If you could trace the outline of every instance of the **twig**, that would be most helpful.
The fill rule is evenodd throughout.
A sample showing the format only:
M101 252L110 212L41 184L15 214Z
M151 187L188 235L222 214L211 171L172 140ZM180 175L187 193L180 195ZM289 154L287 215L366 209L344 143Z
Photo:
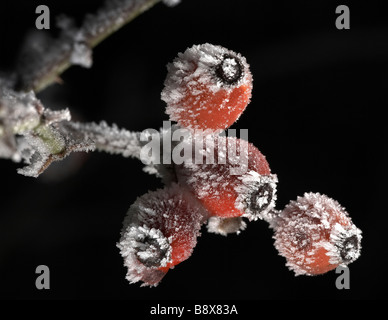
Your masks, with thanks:
M63 31L59 38L55 40L41 34L33 39L30 38L25 47L25 55L23 55L17 69L17 76L16 89L27 92L31 90L38 92L42 90L51 84L58 81L59 75L73 65L81 65L85 67L90 67L92 63L91 56L91 50L106 38L160 1L161 0L107 0L104 6L95 14L91 14L87 15L81 27L77 29L71 25L70 19L62 19L59 24Z

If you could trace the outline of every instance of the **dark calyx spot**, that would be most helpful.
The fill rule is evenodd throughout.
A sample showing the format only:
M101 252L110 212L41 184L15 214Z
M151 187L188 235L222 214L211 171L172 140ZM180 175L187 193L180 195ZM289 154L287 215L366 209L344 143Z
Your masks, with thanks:
M243 72L244 68L240 60L235 56L229 54L225 54L222 60L215 68L215 74L217 78L221 80L224 84L231 85L236 84L243 76Z
M359 250L359 241L357 236L356 235L352 235L344 240L341 247L340 252L341 259L346 263L349 263L355 260L358 254Z
M259 186L257 190L252 193L251 198L251 210L257 211L257 213L259 213L265 210L270 204L272 200L273 196L273 189L269 183L265 183L265 184Z
M166 255L167 253L167 249L161 249L161 248L157 240L148 236L146 236L143 241L144 245L141 249L138 250L137 255L138 260L147 267L159 267L161 263L161 262ZM145 258L138 254L140 252L145 252L146 250L148 254L146 258Z

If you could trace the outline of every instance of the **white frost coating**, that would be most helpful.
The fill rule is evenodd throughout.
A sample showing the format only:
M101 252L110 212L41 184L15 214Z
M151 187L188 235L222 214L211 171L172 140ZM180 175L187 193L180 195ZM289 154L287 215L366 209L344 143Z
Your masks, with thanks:
M50 125L57 122L66 121L70 121L71 119L71 115L69 109L67 109L67 108L63 110L53 111L49 109L45 109L43 113L43 119L40 120L46 124L44 125Z
M23 142L19 144L19 151L23 157L24 162L28 165L24 167L17 170L18 173L26 176L37 177L52 153L53 148L58 149L63 149L65 145L65 141L58 131L51 130L50 135L51 133L50 140L51 145L49 145L42 140L38 138L33 134L27 134L22 138Z
M277 176L273 174L267 176L263 176L252 170L238 178L242 183L236 186L235 189L238 194L235 205L237 209L245 212L243 216L251 220L263 219L270 223L274 218L272 213L276 203L276 185L278 181Z
M92 51L85 43L79 42L75 42L73 45L73 50L70 57L70 62L75 65L79 65L86 68L90 68L91 67L93 62L92 59Z
M121 240L117 245L124 260L124 264L128 269L126 278L130 283L134 283L140 281L145 273L153 273L151 269L155 269L166 266L171 260L172 249L171 244L172 238L165 238L160 230L152 228L151 229L146 226L138 226L134 224L129 226L123 234ZM156 277L160 274L156 269L154 272Z
M361 250L361 246L362 232L355 225L351 225L351 227L346 229L340 224L336 223L334 226L330 235L330 240L328 243L324 244L324 248L328 251L327 254L330 258L330 264L337 264L346 265L356 260L360 256Z
M139 133L129 131L124 129L120 129L114 124L110 127L104 120L99 123L70 123L69 126L83 134L95 143L97 150L107 152L113 154L120 154L125 157L132 157L139 158L142 145L139 139Z
M27 93L18 93L5 89L0 89L0 123L3 128L4 132L8 132L14 134L22 134L34 128L39 124L41 115L43 108L33 92L31 91Z
M244 230L245 230L247 225L245 221L240 217L231 218L211 217L208 221L207 228L208 232L222 235L226 236L231 233L241 234L239 233Z

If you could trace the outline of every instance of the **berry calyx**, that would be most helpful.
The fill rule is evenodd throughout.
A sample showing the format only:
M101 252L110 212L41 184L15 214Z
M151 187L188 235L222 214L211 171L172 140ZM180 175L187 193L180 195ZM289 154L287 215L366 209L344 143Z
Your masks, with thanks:
M244 67L238 57L232 54L224 54L221 61L217 64L215 68L215 72L216 78L221 80L223 84L229 85L233 85L237 83L242 77L244 72Z
M243 56L225 48L206 43L201 45L196 45L179 54L177 58L167 66L168 72L161 98L167 103L166 113L170 116L170 120L177 121L180 126L193 130L198 129L209 129L215 131L223 130L231 126L239 117L250 101L252 88L252 76L249 70L249 66Z
M359 257L361 248L361 231L353 223L344 208L340 206L338 202L324 195L317 193L305 193L303 197L298 197L296 201L291 201L279 215L274 225L275 233L274 237L275 241L275 246L281 255L287 259L287 266L294 271L296 275L304 274L309 275L316 275L325 273L341 265L346 265L354 261Z

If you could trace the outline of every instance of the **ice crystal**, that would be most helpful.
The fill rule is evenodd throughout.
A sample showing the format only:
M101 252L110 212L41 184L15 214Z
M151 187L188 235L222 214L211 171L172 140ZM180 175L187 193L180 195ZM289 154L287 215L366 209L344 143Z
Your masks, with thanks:
M42 107L40 103L32 92L19 94L7 89L0 89L0 157L13 159L15 161L20 161L21 157L17 147L16 134L22 134L28 132L39 125L42 111Z
M74 131L84 135L85 139L89 139L93 141L97 150L106 152L112 154L119 154L125 157L132 157L139 158L142 145L141 141L139 139L140 133L130 131L123 129L119 129L116 124L109 126L104 120L99 123L81 123L75 122L67 124L67 127L72 129Z
M208 221L207 228L208 232L222 235L226 236L231 233L235 233L238 234L246 228L247 224L243 220L241 217L229 218L214 217L210 217Z
M73 51L71 53L70 62L75 65L79 65L86 68L90 68L92 65L92 52L90 48L84 43L74 43L73 47Z

